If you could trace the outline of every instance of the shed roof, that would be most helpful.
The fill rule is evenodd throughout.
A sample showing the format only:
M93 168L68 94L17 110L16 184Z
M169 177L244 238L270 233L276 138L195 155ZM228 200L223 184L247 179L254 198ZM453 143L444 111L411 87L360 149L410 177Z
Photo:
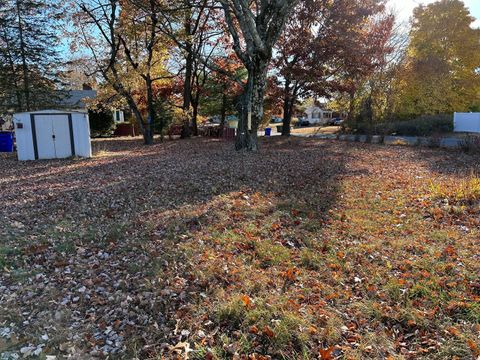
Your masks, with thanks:
M14 116L16 115L23 114L59 114L78 113L85 114L86 112L87 111L75 110L59 110L49 109L51 110L47 110L31 111L27 112L15 113Z

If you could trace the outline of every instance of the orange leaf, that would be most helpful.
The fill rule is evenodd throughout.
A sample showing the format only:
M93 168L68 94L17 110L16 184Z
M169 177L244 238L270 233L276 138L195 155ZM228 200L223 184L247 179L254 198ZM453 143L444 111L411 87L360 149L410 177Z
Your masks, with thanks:
M460 331L456 328L452 326L447 329L450 334L456 336L454 337L459 337L460 335Z
M266 335L271 338L273 338L275 335L273 331L267 326L265 326L264 331L265 335Z
M242 299L243 302L246 307L250 307L252 302L251 301L250 297L248 295L244 295L243 294Z
M444 255L452 257L456 257L457 255L457 253L455 249L452 245L449 245L444 249L443 253Z
M332 354L335 349L335 346L333 346L326 349L320 349L320 359L323 360L333 360L333 356Z
M286 271L282 273L282 275L286 280L290 281L294 281L296 277L296 274L297 270L293 268L291 268Z
M475 357L480 357L480 350L478 346L473 340L469 339L468 338L467 343L469 347L473 353Z
M258 330L257 326L253 325L254 326L250 327L249 332L252 334L258 334L259 330Z

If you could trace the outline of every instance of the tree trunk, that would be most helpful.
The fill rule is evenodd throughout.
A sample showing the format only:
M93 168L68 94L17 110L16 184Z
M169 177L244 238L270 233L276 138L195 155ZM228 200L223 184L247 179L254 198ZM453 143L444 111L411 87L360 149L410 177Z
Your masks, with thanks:
M191 124L192 128L192 132L194 136L198 136L198 121L197 123L198 117L199 98L199 94L197 94L196 97L196 99L191 103L192 107L192 119Z
M266 87L267 70L268 62L264 60L258 60L248 71L248 81L244 92L242 104L242 110L240 116L238 130L236 140L236 150L258 151L258 128L263 120L264 112L264 98Z
M184 117L181 138L187 138L191 136L190 127L190 118L191 97L192 81L194 61L193 50L193 46L190 39L187 38L185 45L186 56L185 61L185 74L183 94L183 105ZM190 14L187 14L185 18L184 27L185 32L188 37L191 35L191 27L192 29Z
M148 112L147 121L144 127L143 131L144 141L145 145L152 145L154 137L154 130L153 130L156 118L156 113L154 104L154 100L152 82L150 75L147 75L145 80L147 89L147 104Z
M190 50L187 50L188 54L186 58L186 68L184 84L183 103L184 119L182 133L181 138L187 138L191 136L190 127L190 121L189 116L190 118L191 96L191 85L193 66L193 56L191 50L191 45L187 45L187 48L190 47Z
M285 113L283 121L282 134L282 136L289 137L291 134L291 122L293 111L293 109L291 105L289 105L289 110Z
M355 91L351 91L349 95L350 97L349 102L349 106L348 121L347 121L350 126L356 127L356 122L354 118L354 105L355 95Z
M20 50L22 65L23 77L23 81L25 96L26 111L31 111L30 89L28 67L26 58L26 54L25 43L23 35L23 28L19 0L16 1L16 6L18 22L19 35L20 45Z
M284 114L283 119L282 136L286 136L286 137L290 136L290 129L292 113L292 108L291 103L292 103L290 91L290 83L291 85L290 79L287 78L285 82L284 95L284 108L283 110Z
M109 79L108 75L103 73L104 78L108 81L113 88L126 99L130 109L133 113L139 124L144 139L144 143L147 145L153 144L153 134L152 127L148 123L146 124L142 115L139 109L132 96L125 89L122 84L118 81L113 81ZM118 79L118 74L113 66L112 71L116 79ZM150 97L153 99L153 92ZM149 96L147 93L147 98Z
M220 130L220 134L219 132L220 137L223 137L224 130L226 123L227 100L227 98L226 91L228 90L224 86L223 91L221 109L221 113Z

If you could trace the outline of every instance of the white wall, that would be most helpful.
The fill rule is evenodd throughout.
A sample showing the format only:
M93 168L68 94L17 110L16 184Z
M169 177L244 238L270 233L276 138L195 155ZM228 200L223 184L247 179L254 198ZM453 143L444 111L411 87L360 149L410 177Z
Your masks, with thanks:
M78 156L87 158L92 156L90 136L90 131L88 114L80 112L73 112L69 113L64 111L46 110L48 111L43 111L28 113L20 113L14 115L14 119L18 159L22 161L29 160L35 160L35 154L33 142L33 135L31 125L31 114L45 115L46 114L54 114L53 117L57 114L71 114L75 149L75 155ZM68 121L68 117L64 116L57 121ZM43 141L37 135L37 142ZM23 124L21 129L19 124Z
M455 113L454 118L454 132L469 132L480 133L480 113Z
M90 130L88 114L84 113L72 113L72 121L74 137L75 149L76 155L82 157L90 158L92 156L90 134Z
M305 111L306 116L307 114L307 120L312 124L318 124L322 125L332 119L333 113L332 111L326 111L316 106L309 106Z
M33 137L32 133L31 124L30 113L22 113L18 114L14 114L13 120L15 125L15 131L17 150L18 159L23 161L28 160L35 160L35 156L33 142ZM20 125L23 128L19 128Z

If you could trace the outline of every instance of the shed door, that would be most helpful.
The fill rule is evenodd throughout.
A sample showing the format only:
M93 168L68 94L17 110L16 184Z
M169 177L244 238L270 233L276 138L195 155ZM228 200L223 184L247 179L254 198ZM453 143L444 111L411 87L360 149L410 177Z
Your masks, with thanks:
M55 144L53 136L53 126L52 117L45 115L35 115L35 123L36 137L38 152L38 159L52 159L56 157L55 152Z
M70 130L69 119L68 115L60 114L62 115L50 115L35 115L35 123L38 153L38 158L41 159L66 158L72 156L72 151Z
M55 151L56 158L66 158L72 156L72 151L70 135L70 128L69 123L68 116L63 115L53 117L53 131Z

